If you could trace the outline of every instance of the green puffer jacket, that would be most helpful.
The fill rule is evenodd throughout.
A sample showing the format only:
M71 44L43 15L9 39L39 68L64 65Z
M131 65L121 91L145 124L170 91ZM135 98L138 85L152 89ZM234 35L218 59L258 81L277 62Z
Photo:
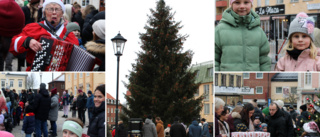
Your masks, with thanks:
M252 10L248 15L244 16L240 16L234 12L231 8L229 8L223 12L222 18L219 24L215 29L215 71L270 71L271 67L271 61L268 55L270 49L268 41L266 35L260 26L260 20L259 15Z

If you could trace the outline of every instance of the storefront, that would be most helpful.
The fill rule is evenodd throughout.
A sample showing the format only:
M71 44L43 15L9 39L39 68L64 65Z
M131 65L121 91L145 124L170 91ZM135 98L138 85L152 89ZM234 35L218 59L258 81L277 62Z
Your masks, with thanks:
M242 88L236 87L229 87L219 86L215 86L215 97L218 97L222 99L226 104L226 105L230 106L234 106L239 102L243 103L243 95L253 95L254 93L254 89L252 88L240 87Z

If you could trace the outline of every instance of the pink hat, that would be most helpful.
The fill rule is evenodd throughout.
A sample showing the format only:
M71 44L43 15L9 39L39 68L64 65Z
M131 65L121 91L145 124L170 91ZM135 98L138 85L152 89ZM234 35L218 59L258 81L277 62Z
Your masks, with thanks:
M231 6L233 2L237 0L230 0L230 4ZM253 1L254 0L250 0L251 4Z
M0 131L0 136L5 137L14 137L13 134L10 133L6 131Z

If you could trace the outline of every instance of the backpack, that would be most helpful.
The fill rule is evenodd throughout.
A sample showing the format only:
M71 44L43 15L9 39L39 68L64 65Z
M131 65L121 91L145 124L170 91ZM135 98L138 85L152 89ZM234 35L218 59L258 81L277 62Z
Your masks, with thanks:
M12 119L9 115L5 114L4 124L6 131L11 132L13 128L13 126Z

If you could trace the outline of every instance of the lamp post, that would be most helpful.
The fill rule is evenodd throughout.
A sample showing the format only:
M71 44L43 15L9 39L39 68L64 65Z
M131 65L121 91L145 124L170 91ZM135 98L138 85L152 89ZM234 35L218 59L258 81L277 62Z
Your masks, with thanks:
M122 56L124 47L125 47L125 43L127 40L121 36L120 31L115 37L111 39L111 40L113 44L114 53L117 57L117 79L116 96L116 112L115 127L116 127L115 130L115 137L118 137L117 126L118 128L118 99L119 77L119 68L120 56Z

